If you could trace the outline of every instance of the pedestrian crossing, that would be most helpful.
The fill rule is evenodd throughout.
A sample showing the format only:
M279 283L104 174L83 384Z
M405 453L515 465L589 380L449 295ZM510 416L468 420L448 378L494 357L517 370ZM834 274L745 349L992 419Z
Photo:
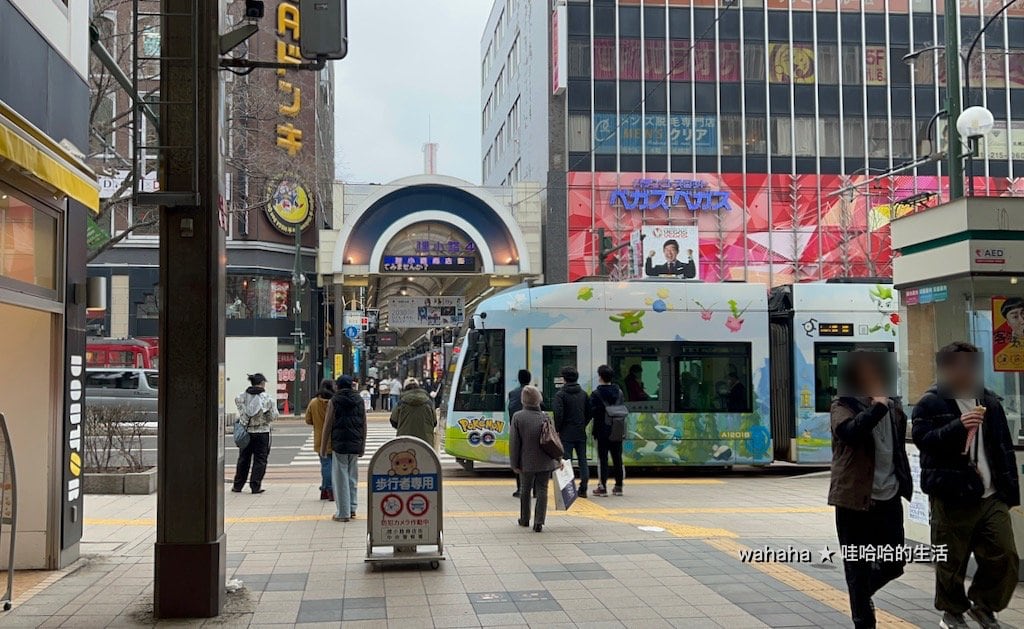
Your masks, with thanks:
M359 460L360 465L368 465L370 460L379 448L395 437L395 430L387 423L374 423L368 425L366 449L366 455ZM290 463L291 466L319 466L319 457L314 446L312 434L306 440ZM442 466L457 465L457 459L443 452L443 436L439 458Z

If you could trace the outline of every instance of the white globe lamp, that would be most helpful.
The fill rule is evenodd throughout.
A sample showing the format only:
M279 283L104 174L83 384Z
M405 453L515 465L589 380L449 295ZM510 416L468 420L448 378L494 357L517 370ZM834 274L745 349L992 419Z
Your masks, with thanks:
M963 111L958 118L956 122L957 129L962 138L975 139L987 136L991 132L994 127L995 123L993 114L987 109L981 106L971 106Z

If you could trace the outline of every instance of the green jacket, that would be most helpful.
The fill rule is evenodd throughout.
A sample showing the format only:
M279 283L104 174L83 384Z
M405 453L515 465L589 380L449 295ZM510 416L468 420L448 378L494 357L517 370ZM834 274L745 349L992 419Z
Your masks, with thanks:
M391 423L397 430L397 436L411 436L420 438L432 446L434 442L434 429L436 425L436 416L433 401L423 389L418 388L405 391L401 395L399 404L392 410Z

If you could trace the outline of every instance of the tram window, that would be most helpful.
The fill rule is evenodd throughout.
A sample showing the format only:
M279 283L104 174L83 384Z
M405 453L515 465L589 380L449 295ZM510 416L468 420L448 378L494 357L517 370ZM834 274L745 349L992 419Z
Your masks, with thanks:
M673 355L676 364L677 384L673 412L733 412L740 413L753 411L752 389L751 348L750 343L677 343Z
M658 344L646 343L622 343L614 342L609 344L609 365L617 376L617 383L622 388L626 402L637 402L656 401L660 399L662 387L662 371Z
M505 334L504 330L472 330L470 334L454 404L454 410L464 412L501 412L505 410L505 383L504 364Z
M894 343L815 343L814 350L815 398L815 411L822 413L829 412L833 401L838 393L839 363L839 355L856 350L887 352L894 352Z
M543 400L544 408L550 409L554 408L554 397L556 393L564 384L561 372L563 368L568 366L578 368L576 346L544 346L542 350L542 376Z

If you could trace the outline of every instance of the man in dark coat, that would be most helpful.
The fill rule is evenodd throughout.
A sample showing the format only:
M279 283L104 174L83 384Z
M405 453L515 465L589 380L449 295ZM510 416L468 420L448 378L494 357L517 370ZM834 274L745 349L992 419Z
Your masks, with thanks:
M938 383L919 400L913 411L912 437L921 453L921 488L930 498L931 541L933 546L946 549L945 557L936 562L935 607L943 613L942 626L960 628L968 626L964 617L966 612L984 628L1000 627L994 615L1009 605L1018 580L1019 560L1010 521L1009 509L1020 504L1019 484L1012 439L1000 398L983 386L981 354L978 348L968 343L956 342L941 348L936 356ZM978 565L970 588L966 593L963 584L972 552Z
M565 459L571 462L574 450L577 457L580 473L579 497L586 498L589 475L589 469L586 451L587 443L586 428L591 419L591 410L587 394L578 383L579 373L574 367L564 367L561 372L564 383L562 387L556 394L554 400L554 422L561 439L565 454Z

